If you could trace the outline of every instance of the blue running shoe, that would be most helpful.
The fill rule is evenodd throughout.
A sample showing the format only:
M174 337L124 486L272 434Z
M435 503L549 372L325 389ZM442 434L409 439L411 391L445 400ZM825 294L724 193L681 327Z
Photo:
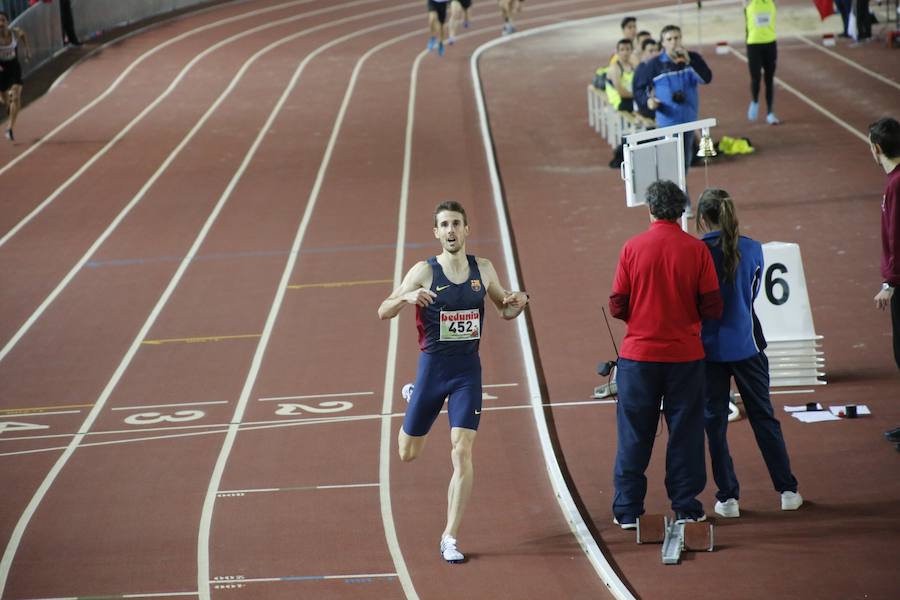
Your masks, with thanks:
M439 56L444 56L445 51L445 47L443 43L441 42L438 47L438 52Z
M759 106L758 102L751 102L748 108L747 117L749 121L755 121L758 116L758 110Z
M463 24L464 28L468 28L469 26L469 22L468 20L464 20Z
M773 113L771 113L771 112L767 114L766 120L769 125L777 125L781 123L780 119Z
M434 50L437 41L435 36L431 36L428 41L427 48L429 52Z

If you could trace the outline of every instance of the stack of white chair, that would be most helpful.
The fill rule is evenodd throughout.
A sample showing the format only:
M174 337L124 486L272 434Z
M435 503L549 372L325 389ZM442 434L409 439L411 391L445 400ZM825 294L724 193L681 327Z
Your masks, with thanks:
M821 346L822 335L817 335L814 326L799 247L796 243L769 242L763 245L765 265L761 289L753 306L761 323L768 346L765 352L769 361L771 387L825 385L824 356Z

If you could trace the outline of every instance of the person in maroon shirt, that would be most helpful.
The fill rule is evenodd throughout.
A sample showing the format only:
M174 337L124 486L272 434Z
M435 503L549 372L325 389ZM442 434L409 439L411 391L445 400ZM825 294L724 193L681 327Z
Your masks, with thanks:
M613 502L614 521L624 529L635 529L638 516L643 515L647 483L644 474L650 460L661 404L669 432L666 462L666 488L677 522L706 520L702 504L696 497L703 491L706 481L704 434L704 351L700 335L702 319L719 319L723 308L714 262L704 243L683 231L677 223L688 203L685 194L672 181L657 181L649 186L646 194L651 224L647 231L628 240L622 248L609 301L610 313L628 324L617 365L618 400L617 411L617 452L614 473L615 492Z
M900 203L900 122L893 118L885 117L870 125L869 130L870 148L876 163L880 165L888 175L881 207L881 227L882 249L881 265L882 287L874 298L876 307L883 310L890 306L892 326L893 352L896 365L900 370L900 295L895 293L895 289L900 283L900 224L898 214L898 203ZM884 432L887 439L896 444L896 449L900 452L900 427Z

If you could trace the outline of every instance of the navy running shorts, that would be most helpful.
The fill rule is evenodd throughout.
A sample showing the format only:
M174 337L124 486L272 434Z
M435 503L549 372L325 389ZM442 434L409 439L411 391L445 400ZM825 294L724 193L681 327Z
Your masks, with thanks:
M448 2L436 2L433 0L427 0L427 4L428 12L436 12L439 23L443 24L446 22L447 10Z
M475 353L464 355L437 355L424 352L420 354L415 385L403 423L403 431L409 436L423 436L427 434L443 407L445 398L449 397L448 408L450 426L474 430L478 430L482 405L482 392L481 365L479 355Z

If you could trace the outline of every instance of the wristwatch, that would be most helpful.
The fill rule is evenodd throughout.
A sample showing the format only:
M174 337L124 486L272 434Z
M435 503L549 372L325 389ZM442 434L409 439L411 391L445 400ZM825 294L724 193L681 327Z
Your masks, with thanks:
M884 291L889 290L893 290L894 288L895 287L886 282L885 282L883 283L882 284L882 290Z

